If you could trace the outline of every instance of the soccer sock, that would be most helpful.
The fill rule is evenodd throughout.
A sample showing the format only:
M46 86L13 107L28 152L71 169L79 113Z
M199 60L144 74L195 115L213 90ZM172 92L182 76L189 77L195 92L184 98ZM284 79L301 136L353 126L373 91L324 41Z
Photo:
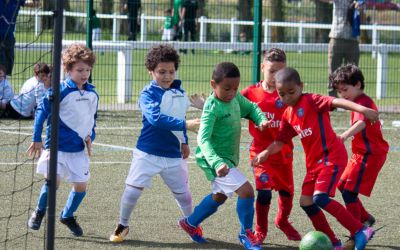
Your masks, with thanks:
M313 204L309 206L302 206L300 207L304 210L311 221L315 229L324 233L328 236L332 243L333 244L334 244L340 241L336 236L332 229L331 228L324 214L321 210L316 204Z
M37 209L40 213L44 213L46 212L47 204L47 199L49 190L49 186L48 186L47 182L45 182L42 187L38 198L37 205Z
M342 196L345 203L346 209L351 213L353 217L359 221L361 221L361 215L360 208L358 202L358 194L356 193L345 190L342 192Z
M362 223L368 220L370 214L369 213L365 208L362 203L360 199L358 198L357 197L357 202L359 206L360 212L360 220Z
M245 234L246 230L248 229L252 230L253 221L254 215L254 197L250 198L243 198L239 197L238 196L236 209L241 226L241 234Z
M363 228L363 227L362 223L353 217L350 212L346 210L345 207L338 202L334 200L329 198L328 194L324 193L319 193L321 194L314 195L313 198L314 202L320 207L322 208L336 218L340 224L350 231L351 236L355 234L355 233Z
M210 216L216 212L219 206L223 204L216 201L212 198L212 194L211 193L205 197L200 203L199 205L195 207L193 212L187 219L188 223L193 226L196 227L203 221Z
M129 224L130 217L134 208L135 208L137 201L139 198L142 192L142 190L126 185L124 192L121 198L120 207L120 220L119 224L123 225L124 226L128 226Z
M271 199L272 195L271 190L258 190L258 192L255 206L256 208L256 225L255 227L256 231L266 235L268 231L268 217L270 206Z
M275 223L278 224L281 222L286 222L288 219L292 209L293 203L293 194L288 193L290 192L282 191L283 190L279 191L278 204L278 213L276 217Z
M192 213L192 197L190 191L186 191L185 193L173 193L174 197L184 216L187 217Z
M76 211L86 194L86 192L76 192L72 190L71 191L67 200L67 202L63 210L61 218L68 218L73 217L73 213Z

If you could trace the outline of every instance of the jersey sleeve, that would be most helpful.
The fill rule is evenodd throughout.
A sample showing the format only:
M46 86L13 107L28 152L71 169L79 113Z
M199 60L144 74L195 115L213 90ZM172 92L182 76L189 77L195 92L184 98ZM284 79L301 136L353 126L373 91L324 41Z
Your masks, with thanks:
M278 134L275 140L278 141L280 141L284 143L289 143L293 137L297 136L297 132L294 129L289 123L286 119L282 118L282 119Z
M200 127L198 132L197 141L199 147L208 164L214 169L218 168L221 164L225 163L221 157L220 158L212 146L211 139L213 132L214 125L216 120L216 116L215 112L212 107L214 104L206 101L201 118Z
M243 96L239 93L236 96L240 106L241 117L244 118L251 120L256 124L258 125L264 121L268 121L264 114L258 106L258 105L250 101Z
M352 124L353 124L360 120L366 122L369 120L361 113L353 111L352 114ZM356 102L356 103L365 107L369 108L374 109L373 104L367 99L361 99L357 101Z
M331 111L335 108L332 107L332 102L335 98L335 97L319 95L320 94L310 94L307 96L309 101L311 102L311 106L316 108L316 110L319 114L319 112L324 112Z
M35 114L34 129L32 141L35 142L41 142L42 140L41 136L42 134L43 129L43 125L46 119L48 119L50 114L50 103L49 96L51 96L51 90L52 89L48 90L40 103L37 108Z
M143 114L150 124L160 129L172 131L186 131L186 127L185 120L170 116L165 115L161 113L160 106L160 102L155 102L153 98L149 92L143 91L139 98L139 105L141 110Z

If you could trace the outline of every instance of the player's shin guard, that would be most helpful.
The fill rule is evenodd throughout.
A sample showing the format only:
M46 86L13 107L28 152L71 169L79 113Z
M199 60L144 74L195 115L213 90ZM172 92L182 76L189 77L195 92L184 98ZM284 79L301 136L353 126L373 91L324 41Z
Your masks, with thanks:
M293 203L293 194L291 194L285 191L279 191L278 206L278 213L276 217L275 223L278 224L281 222L286 222L288 219L290 215L292 209Z
M354 218L361 222L361 214L360 207L358 201L358 194L353 192L347 191L349 190L345 190L342 192L342 196L345 203L346 209L351 213Z
M238 215L241 226L241 234L246 234L246 230L250 229L252 231L253 222L254 214L254 197L250 198L242 198L238 197L237 202L236 210Z
M367 221L370 215L368 211L366 210L361 201L358 197L357 199L357 204L359 205L360 213L360 221L363 222Z
M185 193L173 193L174 197L184 216L187 217L192 213L192 197L190 191L186 191Z
M39 213L44 213L46 212L47 204L47 200L49 189L49 187L47 181L43 184L43 185L41 189L40 194L38 198L37 205L37 209Z
M121 199L120 206L120 220L119 224L123 225L124 226L128 226L129 224L130 217L134 208L135 208L137 201L139 198L142 192L142 190L133 187L128 185L126 185L124 192Z
M86 194L86 192L79 192L71 191L68 198L66 205L62 213L62 218L69 218L73 217L74 212L75 212L81 203Z
M271 190L258 190L258 192L255 206L256 208L256 223L255 228L256 232L261 234L265 237L267 235L268 229L268 216L270 207L271 197L272 197Z
M334 244L340 241L336 236L335 234L329 225L329 224L324 214L319 207L315 204L308 206L301 206L301 207L305 212L311 221L315 229L324 233L328 236L332 243Z
M314 195L313 198L314 202L320 207L329 213L337 219L340 224L350 231L350 233L352 236L358 231L362 229L363 227L362 223L354 218L345 208L345 207L338 202L334 200L329 198L328 194L324 193L319 193L321 194Z
M194 227L198 227L200 223L210 216L216 212L219 206L223 204L216 201L212 198L212 194L211 193L205 197L200 203L199 205L195 207L193 212L187 219L188 223Z

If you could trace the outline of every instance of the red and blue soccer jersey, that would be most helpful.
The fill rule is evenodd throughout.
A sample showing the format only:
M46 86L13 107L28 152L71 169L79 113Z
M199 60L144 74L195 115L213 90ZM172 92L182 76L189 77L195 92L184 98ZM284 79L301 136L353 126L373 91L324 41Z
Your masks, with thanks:
M316 94L303 94L295 106L286 108L286 109L283 115L280 131L277 139L278 141L287 142L295 136L299 135L303 146L306 157L306 164L307 170L312 170L313 167L322 164L326 165L328 162L335 163L336 160L346 158L347 162L347 153L344 145L336 135L331 125L329 112L332 108L331 104L334 98L333 97L323 96Z
M354 135L354 139L352 141L352 152L358 154L386 155L388 152L389 146L387 142L383 138L381 127L381 123L379 122L372 123L366 119L362 113L352 112L351 115L351 125L360 120L365 122L366 128L361 132ZM378 111L377 107L371 98L364 94L361 94L354 102L365 107L373 109Z
M262 86L262 82L242 90L241 94L251 101L257 104L271 122L270 127L261 132L252 121L249 121L249 132L253 138L250 148L250 160L251 162L254 156L266 149L275 139L279 131L282 116L286 107L278 95L276 91L269 93L264 90ZM293 144L291 140L287 145L286 143L279 153L270 156L267 161L260 165L253 168L256 185L257 190L266 188L270 188L276 190L283 190L293 194L294 190L293 173L292 167L293 155Z
M270 127L261 132L252 121L249 121L249 132L253 138L250 150L258 154L267 148L276 138L279 132L282 116L287 106L283 102L279 97L277 90L270 94L263 89L261 82L260 82L255 85L250 86L247 88L242 90L241 94L251 101L257 104L264 113L267 119L271 121ZM272 161L278 164L283 164L292 162L293 143L289 139L289 143L284 146L282 150L278 153L269 157L268 161Z

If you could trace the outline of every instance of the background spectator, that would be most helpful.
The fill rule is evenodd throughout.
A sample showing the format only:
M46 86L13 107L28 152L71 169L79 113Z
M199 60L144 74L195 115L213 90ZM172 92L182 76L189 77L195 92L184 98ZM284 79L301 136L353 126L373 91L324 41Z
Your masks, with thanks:
M95 41L99 41L101 38L101 26L99 18L96 16L96 12L97 11L93 10L92 25L92 40Z
M196 0L184 0L182 6L182 13L181 18L182 16L183 25L184 41L188 41L189 37L189 32L191 41L195 41L196 29L196 18L198 6L198 1ZM194 53L194 50L191 51ZM185 50L184 53L186 52Z
M173 38L174 32L172 22L172 9L170 8L165 11L165 20L163 28L162 41L171 41Z
M4 65L0 65L0 112L6 108L6 104L13 98L14 94L13 89L6 77L6 68Z
M141 1L139 0L127 0L127 2L124 6L124 10L127 10L128 14L128 41L136 41L136 35L138 31L138 16L140 16L141 6Z

